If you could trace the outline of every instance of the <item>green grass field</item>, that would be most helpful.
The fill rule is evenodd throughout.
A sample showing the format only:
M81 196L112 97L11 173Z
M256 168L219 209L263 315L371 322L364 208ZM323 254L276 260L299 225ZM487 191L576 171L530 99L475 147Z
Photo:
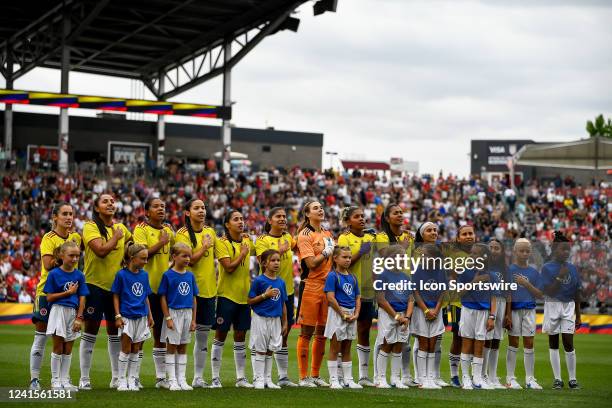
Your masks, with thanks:
M146 388L139 392L122 393L109 389L110 371L106 347L106 336L101 334L96 345L92 370L93 391L78 393L76 400L80 407L108 406L163 407L171 405L185 407L194 406L228 406L244 408L249 407L281 406L296 407L302 406L315 407L321 404L338 407L345 406L367 406L420 404L432 407L464 406L519 407L589 407L608 406L612 405L612 347L612 337L604 335L578 335L575 340L578 358L578 377L582 390L551 390L552 375L549 364L546 336L538 335L536 342L536 377L545 390L541 391L522 390L466 391L448 388L441 390L384 390L374 389L334 391L320 388L313 389L254 390L236 389L233 385L235 376L231 340L226 341L222 371L223 389L200 389L189 392L171 392L153 388L154 370L151 354L151 341L146 343L141 378ZM0 387L25 388L29 382L29 353L33 332L33 326L0 326ZM296 334L294 329L290 342L290 375L295 382L297 378L297 365L294 351ZM51 345L49 341L41 375L43 386L48 386L50 381L49 356ZM79 372L78 355L78 344L76 344L71 374L74 382L78 381ZM520 384L525 380L520 352L516 372ZM505 373L505 344L503 344L499 364L499 373ZM448 362L443 360L443 377L448 378ZM192 357L189 353L188 381L192 374ZM443 351L448 350L449 335L445 335ZM562 355L563 380L567 383L564 359ZM252 372L248 358L247 371L250 379ZM210 381L210 368L208 363L205 374ZM323 376L328 373L324 367ZM24 406L21 402L15 406Z

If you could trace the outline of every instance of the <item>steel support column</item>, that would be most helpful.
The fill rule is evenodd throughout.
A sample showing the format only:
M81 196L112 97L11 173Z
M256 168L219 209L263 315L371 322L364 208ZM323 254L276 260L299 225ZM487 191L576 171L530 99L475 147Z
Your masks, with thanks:
M157 150L157 168L164 168L165 164L165 115L158 115L157 126L157 139L158 143ZM165 87L165 74L162 72L160 72L158 85L162 95Z
M232 38L226 40L224 47L224 58L223 81L223 106L231 108L231 67L229 63L231 59ZM231 131L230 120L226 119L223 119L222 124L222 144L223 148L222 153L222 169L224 173L229 173L231 169Z
M67 43L68 38L70 34L70 17L66 9L63 16L63 26L61 52L61 87L60 92L65 94L69 92L70 53L70 49ZM58 168L60 172L66 174L69 167L68 153L69 131L69 121L68 108L61 108L59 118L59 133L58 137L59 155L59 159Z
M12 104L5 104L5 110L4 114L5 118L4 123L4 146L9 161L12 154L13 124L13 108ZM6 89L13 89L13 55L10 49L11 44L9 43L7 46L9 50L8 54L7 52L6 69L5 73L6 75Z

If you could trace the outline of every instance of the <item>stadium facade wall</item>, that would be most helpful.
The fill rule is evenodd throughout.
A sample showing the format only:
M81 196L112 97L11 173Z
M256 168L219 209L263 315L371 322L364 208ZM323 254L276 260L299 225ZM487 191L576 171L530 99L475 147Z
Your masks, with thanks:
M265 129L255 129L235 127L232 130L232 151L248 154L255 168L274 166L299 166L305 168L320 168L322 163L323 134ZM69 160L73 161L91 160L96 157L106 159L109 141L150 144L155 159L157 155L156 122L74 116L70 116ZM166 156L201 160L213 158L214 153L222 149L220 127L216 126L172 123L166 123ZM30 145L57 145L58 133L58 115L15 112L13 122L13 148L23 151ZM3 131L4 115L0 114L0 135Z

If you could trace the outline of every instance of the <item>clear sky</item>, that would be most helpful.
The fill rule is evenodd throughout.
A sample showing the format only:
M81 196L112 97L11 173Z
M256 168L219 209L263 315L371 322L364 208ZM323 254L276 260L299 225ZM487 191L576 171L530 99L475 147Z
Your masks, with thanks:
M233 73L232 99L236 102L233 121L237 126L254 127L273 126L278 129L320 132L325 134L325 150L338 152L341 158L384 160L397 156L420 162L421 172L436 173L441 169L465 176L469 170L470 139L533 139L537 141L568 141L586 137L585 122L600 113L612 117L612 1L578 0L339 0L338 12L312 17L312 3L304 4L294 16L302 19L298 34L286 30L266 39L239 63ZM133 85L127 80L74 73L71 77L70 92L129 97L134 96ZM59 91L59 71L36 69L15 82L15 89ZM175 98L183 102L221 103L221 79L217 78ZM210 120L195 119L197 123L218 123ZM57 112L55 108L41 108L46 112ZM79 109L74 114L94 114Z

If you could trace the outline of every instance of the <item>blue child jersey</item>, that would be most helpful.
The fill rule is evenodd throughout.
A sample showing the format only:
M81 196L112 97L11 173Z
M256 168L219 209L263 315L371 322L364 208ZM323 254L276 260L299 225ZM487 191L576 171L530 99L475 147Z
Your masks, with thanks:
M357 280L353 274L342 274L332 270L328 275L325 282L324 292L334 292L336 300L340 307L348 309L352 309L356 307L356 297L360 295L359 286Z
M422 268L418 268L412 278L416 289L421 297L427 308L434 308L437 304L438 300L444 291L447 281L446 276L446 272L442 269L437 269L429 270ZM437 290L429 289L420 289L426 284L432 284L435 283L441 284Z
M558 291L551 297L556 300L563 302L573 301L581 287L581 280L576 266L570 263L564 263L568 269L568 273L562 283L560 283ZM541 277L543 287L551 285L559 275L562 264L554 260L543 265Z
M158 291L158 295L162 296L162 295L166 296L166 300L169 308L174 309L182 309L193 308L193 297L198 295L199 291L193 273L189 271L182 273L177 272L172 269L168 269L162 276L161 282Z
M475 310L490 310L490 299L491 293L487 290L471 290L463 293L462 294L461 302L463 307ZM476 276L478 271L475 269L466 269L462 274L458 275L458 281L462 283L469 283L473 281ZM488 275L488 272L480 272L481 275Z
M409 276L403 272L385 270L378 277L374 279L374 285L376 290L383 290L385 298L395 312L406 312L410 295L411 295L410 282ZM397 285L392 289L389 288L388 284L392 284Z
M148 310L146 302L147 297L152 293L149 283L148 277L148 273L142 269L135 273L125 268L116 273L111 291L119 296L120 300L120 312L122 316L131 319L137 319L148 315Z
M533 309L536 307L535 298L531 292L521 285L517 285L517 289L510 291L512 300L511 307L512 310L527 309ZM541 277L538 271L534 268L529 266L525 268L520 267L513 263L509 268L508 272L512 282L515 282L516 276L521 275L525 276L530 283L535 287L539 289L542 289L541 281Z
M79 305L79 296L88 296L89 292L84 275L80 270L75 269L71 272L66 272L60 267L56 267L49 272L43 291L48 294L64 292L68 290L71 283L78 283L78 288L76 293L59 299L49 304L50 308L54 305L60 305L77 309Z
M248 296L250 298L254 298L265 293L269 287L275 288L279 290L279 295L269 298L251 306L252 310L258 315L264 317L282 317L283 307L288 298L285 282L279 277L272 279L262 274L256 277L253 281L250 288Z
M497 268L492 268L489 270L490 282L493 283L502 283L502 279L506 283L510 283L511 279L508 276L508 272L500 270ZM506 297L507 291L500 289L493 289L489 292L492 296L501 297Z

